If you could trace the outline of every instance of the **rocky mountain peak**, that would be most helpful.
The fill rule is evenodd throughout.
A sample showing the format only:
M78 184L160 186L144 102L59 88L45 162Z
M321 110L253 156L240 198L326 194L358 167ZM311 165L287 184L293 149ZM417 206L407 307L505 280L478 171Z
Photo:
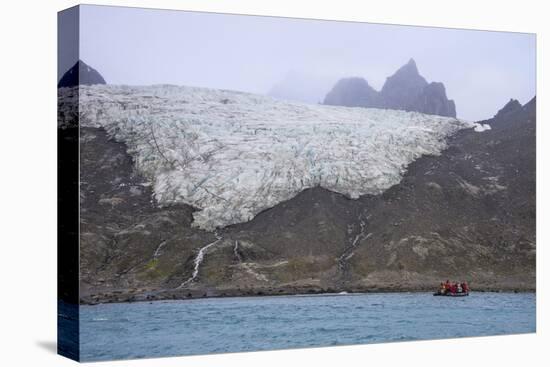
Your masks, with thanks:
M387 78L385 83L379 93L370 87L364 78L345 78L338 81L326 97L324 103L331 105L341 105L346 106L380 108L413 111L444 116L456 117L456 109L454 101L447 99L444 83L435 82L429 83L420 75L415 60L411 58L408 62L397 70L394 74Z
M414 105L415 102L422 90L428 83L419 73L416 64L412 58L409 62L397 70L392 76L388 77L380 93L381 97L384 102L384 107L394 109L415 110Z
M333 105L338 105L352 107L374 107L375 102L377 95L377 91L373 89L364 78L356 77L342 78L337 82L331 91L325 96L324 104Z
M58 88L65 87L72 87L80 85L107 84L102 75L95 69L88 65L82 60L78 60L62 77L58 84Z
M416 88L423 87L428 84L426 80L420 75L415 61L411 58L408 63L399 68L392 76L388 77L381 91L382 94L386 90L397 87L405 87Z
M496 118L500 118L501 117L520 110L522 109L522 105L521 104L518 100L511 98L504 106L504 107L500 109L494 117Z
M403 77L408 76L420 76L415 60L412 57L406 64L401 67L394 73L393 77L399 76Z

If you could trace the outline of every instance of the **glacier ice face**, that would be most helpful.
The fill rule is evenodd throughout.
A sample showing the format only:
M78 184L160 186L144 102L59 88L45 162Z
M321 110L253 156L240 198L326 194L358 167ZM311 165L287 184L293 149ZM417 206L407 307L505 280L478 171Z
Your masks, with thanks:
M318 186L356 198L365 194L378 194L399 182L408 164L424 154L438 155L446 145L445 138L460 129L477 127L476 124L452 118L404 111L313 105L277 100L269 97L233 91L163 85L139 87L107 85L79 86L79 113L81 126L102 127L115 139L126 144L135 161L136 169L153 182L155 198L160 205L186 203L199 209L194 215L194 225L209 230L250 220L258 213L293 197L306 188ZM75 89L64 89L60 98L70 98Z

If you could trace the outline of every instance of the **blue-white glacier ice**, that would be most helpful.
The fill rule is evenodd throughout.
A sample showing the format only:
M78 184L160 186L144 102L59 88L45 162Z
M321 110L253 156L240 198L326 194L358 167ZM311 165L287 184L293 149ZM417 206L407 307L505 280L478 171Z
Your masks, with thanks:
M459 119L393 110L340 107L306 104L278 100L265 96L232 91L162 85L139 87L107 85L80 86L79 114L81 126L105 128L111 137L126 144L138 171L153 183L155 198L159 204L186 203L200 209L194 215L194 225L208 230L250 220L258 213L295 196L304 189L319 186L355 198L365 194L378 194L399 182L408 164L425 154L438 155L446 146L445 138L460 129L473 128L482 131L485 127Z

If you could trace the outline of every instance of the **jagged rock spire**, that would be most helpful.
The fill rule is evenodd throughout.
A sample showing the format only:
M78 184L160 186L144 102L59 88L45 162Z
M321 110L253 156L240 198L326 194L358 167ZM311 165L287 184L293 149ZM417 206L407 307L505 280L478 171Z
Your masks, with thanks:
M394 74L387 78L385 83L380 92L376 91L369 86L367 81L361 78L345 78L340 80L327 95L324 104L337 105L382 108L412 111L438 115L456 117L456 110L454 101L447 99L445 88L442 83L428 83L425 78L420 75L415 60L411 57L408 62L397 70Z

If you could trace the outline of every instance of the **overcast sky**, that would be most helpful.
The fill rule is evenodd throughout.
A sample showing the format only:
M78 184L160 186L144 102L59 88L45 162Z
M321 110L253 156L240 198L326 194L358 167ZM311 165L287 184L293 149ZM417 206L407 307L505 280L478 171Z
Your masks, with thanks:
M146 85L164 83L231 89L264 94L291 73L307 75L304 79L330 80L345 76L363 76L376 90L380 89L386 78L411 58L415 59L420 72L428 81L440 81L445 84L448 97L456 101L458 117L473 120L489 118L512 97L524 104L536 94L535 60L536 40L534 35L504 32L474 31L361 23L246 16L95 6L82 6L80 16L80 58L99 71L110 84Z

